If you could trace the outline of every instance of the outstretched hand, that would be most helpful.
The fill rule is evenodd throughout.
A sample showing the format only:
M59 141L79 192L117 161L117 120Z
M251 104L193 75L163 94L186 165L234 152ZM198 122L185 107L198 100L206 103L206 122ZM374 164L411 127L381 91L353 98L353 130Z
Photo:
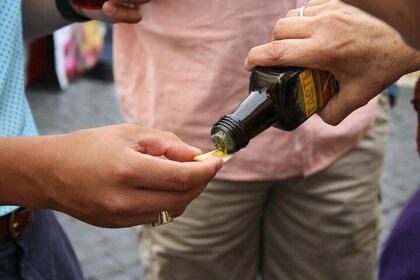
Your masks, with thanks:
M23 153L19 168L27 173L24 178L29 177L30 186L16 191L20 200L9 201L26 207L55 209L64 212L90 224L105 227L124 227L154 222L159 211L168 211L173 218L181 215L189 203L201 193L223 164L222 160L214 157L201 162L192 161L194 156L201 153L198 149L187 145L172 133L143 128L136 125L126 124L78 131L71 134L14 139L11 148ZM33 155L35 151L37 157L25 155ZM18 186L23 187L25 182Z
M329 124L336 125L352 112L366 103L380 93L404 74L417 70L420 65L420 53L408 47L394 29L358 9L336 0L313 0L308 3L303 16L298 17L298 9L290 10L286 18L278 20L273 32L273 41L268 44L252 48L245 62L245 69L250 70L257 66L297 66L330 71L338 81L340 88L340 92L330 99L326 105L319 113L322 119Z

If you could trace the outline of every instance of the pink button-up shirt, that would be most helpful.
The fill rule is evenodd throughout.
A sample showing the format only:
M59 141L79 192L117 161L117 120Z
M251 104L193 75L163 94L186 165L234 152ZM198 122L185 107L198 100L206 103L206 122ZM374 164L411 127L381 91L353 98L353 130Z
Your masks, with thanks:
M285 16L287 11L297 6L296 1L280 0L154 0L144 6L144 18L138 25L117 25L115 29L115 52L114 61L117 90L119 94L121 108L127 119L144 126L173 132L186 142L200 148L205 152L214 149L210 136L210 128L221 116L230 112L248 95L249 72L245 71L243 66L245 58L252 47L269 42L272 36L273 27L278 19ZM336 127L328 126L316 114L294 132L286 132L271 128L254 138L247 147L236 153L233 159L218 173L217 178L231 180L272 180L301 175L307 176L325 168L356 145L362 138L373 122L377 104L376 98L366 106L356 111Z

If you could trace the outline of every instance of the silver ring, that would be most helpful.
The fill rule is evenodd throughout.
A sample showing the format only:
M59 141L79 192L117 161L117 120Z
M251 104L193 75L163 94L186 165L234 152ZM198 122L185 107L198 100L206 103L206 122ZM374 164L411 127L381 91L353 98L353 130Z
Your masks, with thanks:
M300 7L298 11L298 15L299 17L303 17L304 15L304 11L307 7L308 6L304 6Z
M169 214L168 211L162 211L158 213L158 216L156 221L152 223L153 228L154 227L165 224L172 222L172 218Z

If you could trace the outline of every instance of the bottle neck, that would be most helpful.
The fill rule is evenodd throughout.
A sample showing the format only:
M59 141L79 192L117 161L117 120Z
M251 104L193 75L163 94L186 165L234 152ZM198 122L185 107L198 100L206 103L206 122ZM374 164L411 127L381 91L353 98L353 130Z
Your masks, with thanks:
M211 138L213 142L217 149L230 154L238 151L248 145L250 139L248 130L246 126L232 114L230 114L222 117L218 122L214 124L211 130Z
M245 147L249 142L253 138L274 124L281 117L281 113L276 108L271 97L267 93L263 92L254 91L230 114L222 117L217 123L213 125L211 133L213 142L218 149L225 149L229 153L235 152ZM225 133L216 135L218 131L223 131Z

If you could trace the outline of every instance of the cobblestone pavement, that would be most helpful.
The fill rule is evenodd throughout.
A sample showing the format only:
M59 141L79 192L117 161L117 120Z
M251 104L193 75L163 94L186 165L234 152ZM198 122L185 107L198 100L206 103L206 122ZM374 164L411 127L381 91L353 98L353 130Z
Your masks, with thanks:
M70 132L79 129L119 123L124 122L117 105L113 84L83 79L77 79L66 92L59 92L55 87L33 87L28 90L28 97L41 134L53 134ZM403 205L420 183L420 162L415 151L415 115L410 100L412 94L410 88L405 87L400 89L398 103L392 111L389 137L383 181L383 229L381 235L381 240L385 239ZM59 219L68 233L83 267L85 275L88 280L120 280L137 280L141 279L142 270L137 253L136 240L136 228L118 229L103 229L88 225L64 214L58 213Z

